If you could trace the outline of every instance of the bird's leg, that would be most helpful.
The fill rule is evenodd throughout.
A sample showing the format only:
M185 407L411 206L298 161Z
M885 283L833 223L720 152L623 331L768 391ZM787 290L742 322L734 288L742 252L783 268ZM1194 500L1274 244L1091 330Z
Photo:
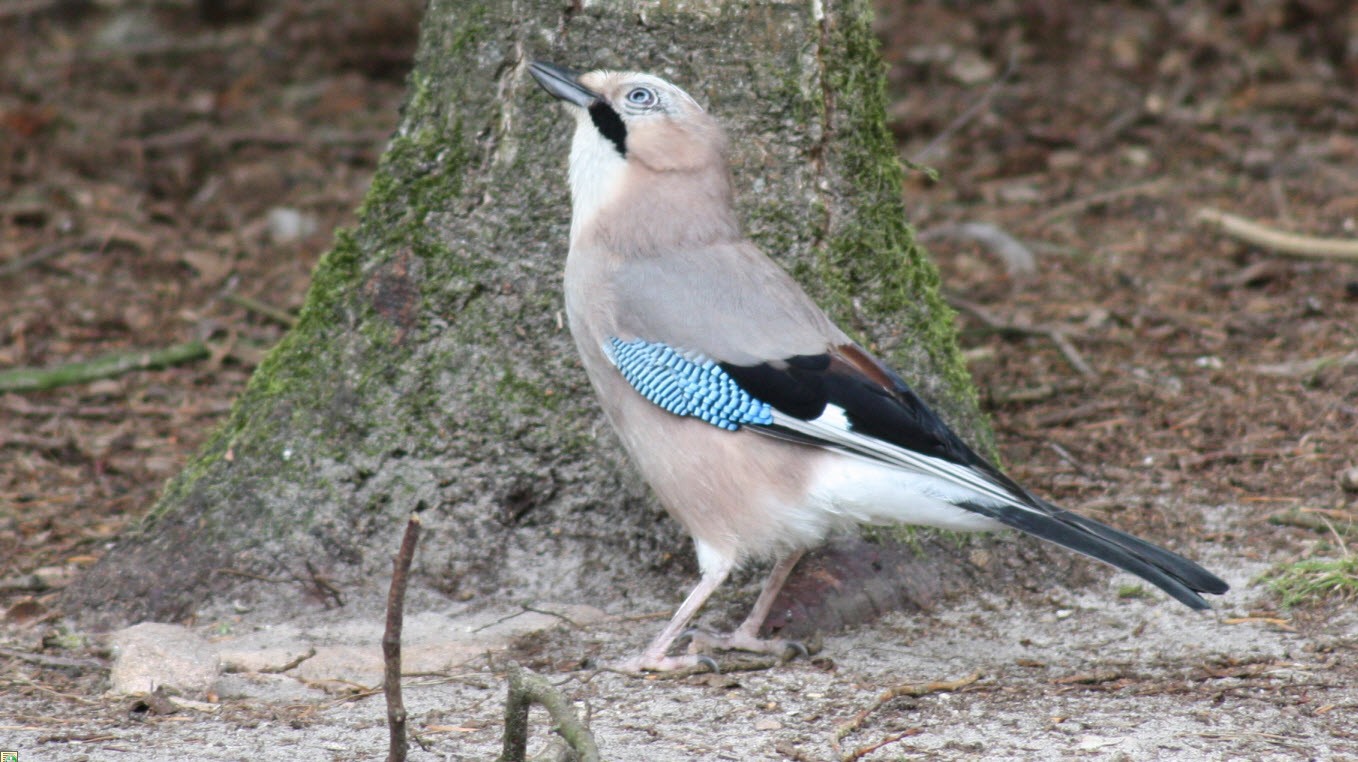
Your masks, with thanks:
M689 653L695 653L715 649L723 649L782 655L790 651L806 656L808 652L805 646L798 642L781 639L759 638L758 633L790 573L805 551L797 550L780 560L770 572L752 609L743 623L730 633L720 634L694 629L683 633L690 638Z
M701 664L713 664L713 671L718 671L710 658L694 654L669 656L667 652L691 619L729 574L735 564L723 560L717 567L704 572L700 581L681 605L665 628L657 635L641 654L611 666L616 672L639 673L645 671L665 672L689 668Z

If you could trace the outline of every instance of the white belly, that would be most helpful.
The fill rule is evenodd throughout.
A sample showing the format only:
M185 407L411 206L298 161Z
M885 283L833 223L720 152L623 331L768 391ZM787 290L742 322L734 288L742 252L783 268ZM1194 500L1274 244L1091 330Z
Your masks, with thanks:
M837 455L822 459L810 481L806 504L798 509L832 514L842 523L900 523L929 526L958 531L994 530L1004 528L999 522L956 505L952 501L978 498L975 493L939 478L920 474L861 458L845 455Z

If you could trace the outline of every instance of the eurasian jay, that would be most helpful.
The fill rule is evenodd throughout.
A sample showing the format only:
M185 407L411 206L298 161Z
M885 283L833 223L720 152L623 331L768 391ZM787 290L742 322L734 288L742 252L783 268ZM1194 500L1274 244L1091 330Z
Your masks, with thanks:
M702 578L665 627L641 654L616 666L626 672L666 671L714 663L700 652L715 648L782 654L797 645L757 634L779 591L801 554L837 529L860 523L904 523L958 530L1019 529L1138 575L1194 609L1209 608L1199 593L1224 594L1227 584L1192 561L1101 523L1058 508L1027 491L974 452L893 371L842 332L790 276L743 236L734 213L723 129L687 93L667 81L641 73L598 71L581 74L536 61L528 69L545 91L565 102L577 121L569 161L572 214L564 281L566 315L585 368L609 421L665 508L692 535ZM738 564L759 557L777 559L749 616L729 635L685 630L692 616ZM691 638L688 654L668 654L680 635Z

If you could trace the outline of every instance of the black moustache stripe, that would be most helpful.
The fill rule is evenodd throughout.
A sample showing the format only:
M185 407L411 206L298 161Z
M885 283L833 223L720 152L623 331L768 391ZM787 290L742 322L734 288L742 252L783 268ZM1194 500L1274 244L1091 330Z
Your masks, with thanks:
M620 156L626 158L626 128L621 118L613 108L602 100L596 100L587 109L596 128L602 135L613 143Z

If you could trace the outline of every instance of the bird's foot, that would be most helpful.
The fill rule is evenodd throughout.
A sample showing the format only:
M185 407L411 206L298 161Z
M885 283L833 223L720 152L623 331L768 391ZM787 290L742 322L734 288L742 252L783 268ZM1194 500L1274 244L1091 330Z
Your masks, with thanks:
M672 676L678 676L708 672L717 673L721 671L715 660L703 654L688 654L673 656L644 653L622 661L604 666L604 670L633 675L641 675L647 673L666 673Z
M797 657L810 658L810 651L806 645L798 641L775 638L761 638L740 630L727 633L717 633L695 628L686 631L679 636L680 640L687 638L690 642L687 649L690 655L716 650L736 650L748 652L773 655L784 661L789 661Z

